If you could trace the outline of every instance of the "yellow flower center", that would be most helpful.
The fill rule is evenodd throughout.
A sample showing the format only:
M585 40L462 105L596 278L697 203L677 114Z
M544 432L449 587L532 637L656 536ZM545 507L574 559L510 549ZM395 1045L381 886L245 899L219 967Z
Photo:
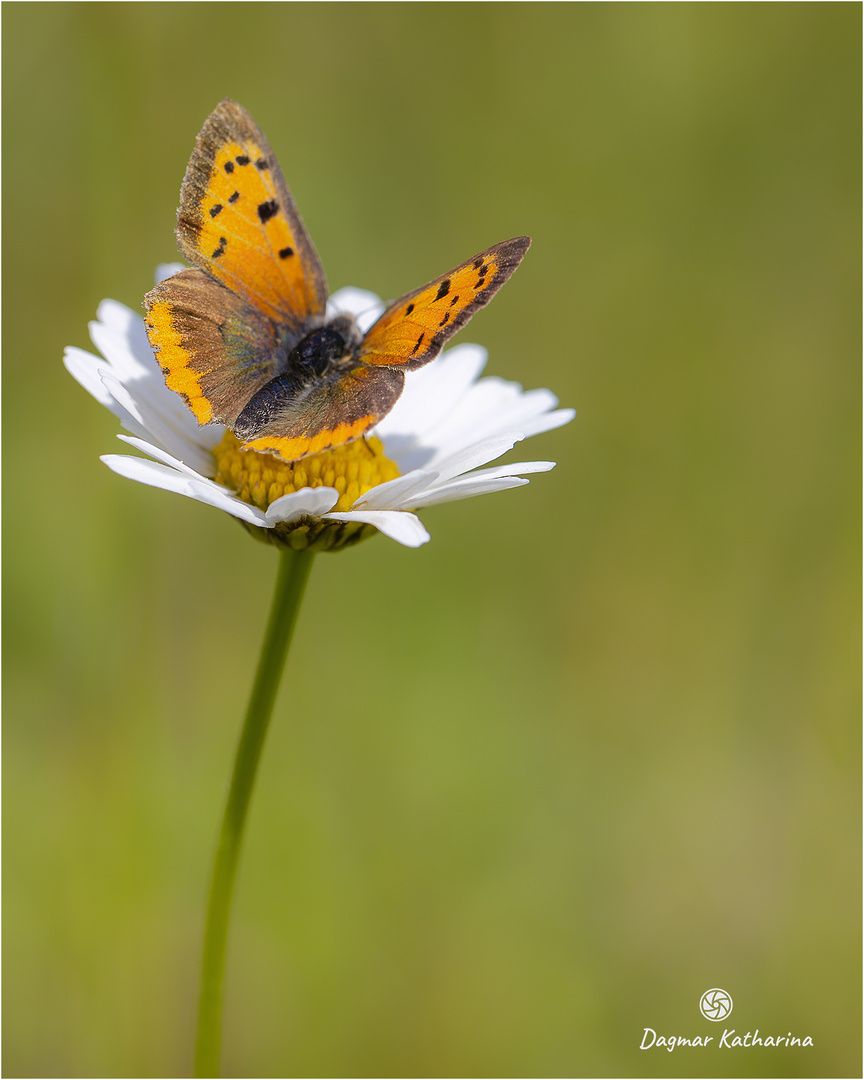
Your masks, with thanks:
M343 512L351 509L358 498L373 488L400 475L397 465L385 456L381 441L373 436L368 436L330 450L289 463L274 456L253 451L242 451L240 442L229 430L213 451L217 466L216 482L232 489L239 498L263 510L280 497L307 487L332 487L340 494L333 511Z

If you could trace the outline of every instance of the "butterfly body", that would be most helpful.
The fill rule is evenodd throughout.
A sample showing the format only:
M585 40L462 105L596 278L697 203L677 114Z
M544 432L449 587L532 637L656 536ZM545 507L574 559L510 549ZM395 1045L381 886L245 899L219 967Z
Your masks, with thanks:
M353 349L363 339L352 316L341 316L304 336L287 354L278 374L253 395L236 420L233 430L239 439L251 439L280 422L280 417L292 408L305 401L318 388L336 383L358 366L353 359Z
M266 138L245 110L227 99L208 118L199 136L182 187L177 233L181 251L194 266L165 280L145 297L147 333L170 387L182 395L200 424L223 422L245 443L244 448L272 453L289 462L359 437L388 413L403 389L404 374L434 359L445 342L485 304L514 271L531 242L524 236L496 245L393 303L364 335L350 314L326 319L327 288L323 270Z

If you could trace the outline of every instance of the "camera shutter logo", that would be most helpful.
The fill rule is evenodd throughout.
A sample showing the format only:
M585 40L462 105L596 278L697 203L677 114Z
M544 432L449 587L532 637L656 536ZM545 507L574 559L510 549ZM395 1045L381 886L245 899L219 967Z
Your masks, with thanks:
M725 991L719 988L714 988L705 992L701 997L699 1005L700 1011L705 1018L712 1021L720 1021L726 1019L732 1011L733 1003L730 995Z

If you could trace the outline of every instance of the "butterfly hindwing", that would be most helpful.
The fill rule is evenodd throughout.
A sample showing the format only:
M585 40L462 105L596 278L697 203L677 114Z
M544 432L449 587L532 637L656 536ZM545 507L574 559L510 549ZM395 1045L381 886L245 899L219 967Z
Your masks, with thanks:
M517 268L532 241L527 237L518 237L495 245L426 285L404 296L390 306L366 334L357 355L367 364L411 370L427 363L437 356L445 342L471 319L475 312L489 301Z
M244 443L243 449L276 454L289 462L357 439L382 419L390 410L402 392L404 376L402 371L362 365L309 383L283 396L255 434Z
M321 263L296 208L277 161L263 133L242 107L226 98L207 119L199 135L183 181L177 231L182 254L269 318L286 324L297 333L316 317L323 318L327 297L326 281Z
M278 357L287 347L279 327L266 316L201 270L191 268L164 280L145 296L147 334L165 375L167 386L182 396L200 424L219 422L233 425L249 398L277 374Z

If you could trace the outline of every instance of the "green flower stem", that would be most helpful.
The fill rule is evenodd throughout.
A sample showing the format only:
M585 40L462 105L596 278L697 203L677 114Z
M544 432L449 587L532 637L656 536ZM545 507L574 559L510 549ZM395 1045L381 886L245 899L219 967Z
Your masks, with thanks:
M254 684L237 750L213 871L204 940L195 1064L195 1077L219 1077L223 989L226 947L233 889L245 822L262 748L314 553L308 550L281 552L279 570L272 607Z

